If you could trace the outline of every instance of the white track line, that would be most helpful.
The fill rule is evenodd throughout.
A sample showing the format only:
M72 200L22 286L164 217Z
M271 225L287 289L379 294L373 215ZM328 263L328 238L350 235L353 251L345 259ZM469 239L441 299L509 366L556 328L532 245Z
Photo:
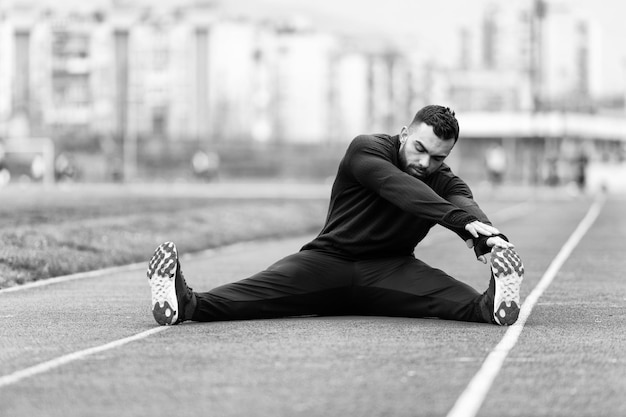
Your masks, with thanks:
M49 285L59 283L82 279L98 277L106 275L125 272L145 267L146 262L138 263L107 268L89 271L45 279L29 283L6 288L0 290L0 294L25 290Z
M521 308L517 322L508 329L502 339L485 360L481 368L473 378L447 415L447 417L474 417L478 412L509 352L515 345L533 308L542 294L549 286L565 262L597 218L606 199L602 196L596 200L578 226L561 249L533 290L525 300Z
M136 334L125 338L120 339L101 345L64 355L48 361L26 368L19 370L7 375L0 376L0 388L13 384L27 378L49 371L53 369L97 353L105 351L119 347L131 342L143 339L165 330L172 326L160 326ZM5 293L57 283L100 276L120 272L124 272L145 267L145 263L132 264L75 274L39 281L33 283L15 287L11 287L0 291ZM241 250L247 245L257 244L261 241L247 241L224 246L214 249L210 249L191 254L187 254L182 258L191 259L213 256L219 253L227 253L232 251Z
M0 377L0 388L6 386L13 384L22 380L48 371L66 364L86 357L97 353L116 348L131 342L145 338L149 336L161 332L170 326L160 326L137 334L102 345L75 352L26 368L20 370L10 374Z

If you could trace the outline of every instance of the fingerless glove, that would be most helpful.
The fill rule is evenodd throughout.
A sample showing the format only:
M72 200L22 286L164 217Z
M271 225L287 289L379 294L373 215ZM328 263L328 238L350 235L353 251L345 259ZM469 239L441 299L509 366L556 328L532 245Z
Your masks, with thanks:
M508 242L508 238L502 234L498 234L490 236L481 235L477 238L472 239L474 244L473 248L477 258L491 252L491 247L487 245L487 240L492 237L500 237Z

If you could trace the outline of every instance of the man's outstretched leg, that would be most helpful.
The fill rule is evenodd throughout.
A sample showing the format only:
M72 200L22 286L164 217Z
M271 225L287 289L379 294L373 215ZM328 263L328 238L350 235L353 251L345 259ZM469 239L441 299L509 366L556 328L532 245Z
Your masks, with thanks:
M176 324L190 319L196 307L197 301L192 289L187 286L181 270L176 247L173 242L166 242L157 247L148 265L147 275L150 282L152 297L152 310L155 320L162 325Z
M488 289L482 294L463 282L457 280L439 269L433 268L418 259L411 257L388 258L383 260L357 262L358 277L354 291L356 306L355 314L409 317L435 317L452 320L490 323L500 325L509 325L514 323L519 315L520 297L519 293L523 274L523 267L518 255L513 249L493 248L491 254L491 277Z
M520 309L520 287L523 279L524 269L521 259L516 252L511 248L505 248L494 247L491 252L491 258L490 262L492 275L485 299L490 302L493 299L492 309L493 319L498 325L512 325L517 321Z
M149 263L147 272L152 292L152 309L155 320L162 325L176 324L189 320L204 322L213 321L256 319L286 317L306 315L337 315L346 313L352 270L352 263L320 252L312 251L303 251L287 256L251 277L215 288L208 292L195 293L186 284L181 268L176 247L171 241L160 245L155 251Z

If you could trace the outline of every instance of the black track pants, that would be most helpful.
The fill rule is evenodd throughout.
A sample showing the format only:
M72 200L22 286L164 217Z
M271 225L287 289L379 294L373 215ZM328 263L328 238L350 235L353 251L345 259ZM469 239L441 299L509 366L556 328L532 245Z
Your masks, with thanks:
M358 261L352 261L315 251L305 250L289 256L275 263L265 270L241 281L221 286L205 293L195 293L198 303L192 321L216 321L272 318L311 315L325 316L332 315L368 315L410 317L435 317L454 320L478 322L490 322L491 312L486 297L467 285L411 256Z

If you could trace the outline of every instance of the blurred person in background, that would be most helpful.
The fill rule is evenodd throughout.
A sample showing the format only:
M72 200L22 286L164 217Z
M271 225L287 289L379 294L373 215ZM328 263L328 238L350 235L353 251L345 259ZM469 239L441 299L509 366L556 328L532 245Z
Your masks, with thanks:
M154 318L161 325L177 324L187 320L203 322L311 315L367 315L409 317L434 317L453 320L509 325L517 321L520 305L519 291L523 276L523 265L512 244L494 227L475 201L469 188L444 162L458 140L459 128L455 114L448 108L431 104L418 111L411 123L395 135L382 134L357 136L350 144L340 164L331 192L329 209L325 225L319 235L296 253L282 259L251 277L204 292L195 292L186 284L175 244L167 241L156 248L147 270L152 294L151 306ZM451 230L473 249L478 260L487 264L486 254L490 254L490 271L488 287L483 293L416 258L414 249L436 223Z
M30 168L30 172L31 178L35 181L42 181L46 172L46 163L44 157L40 154L36 154L33 158L31 162Z
M194 176L199 179L206 181L211 181L217 179L219 172L220 159L218 154L214 152L210 152L208 153L202 150L198 150L193 154L191 163Z
M584 148L581 147L575 156L573 161L574 165L574 179L577 187L580 192L584 192L586 188L587 180L587 168L589 161L587 154Z
M6 152L2 137L0 139L0 188L6 185L10 182L10 173L7 167L6 162Z
M559 160L558 155L552 154L547 157L545 162L546 170L545 181L547 185L553 187L557 186L560 182L559 169L558 170L559 164Z
M60 153L55 160L55 177L57 181L73 181L77 179L77 170L75 162L73 157L64 153Z

